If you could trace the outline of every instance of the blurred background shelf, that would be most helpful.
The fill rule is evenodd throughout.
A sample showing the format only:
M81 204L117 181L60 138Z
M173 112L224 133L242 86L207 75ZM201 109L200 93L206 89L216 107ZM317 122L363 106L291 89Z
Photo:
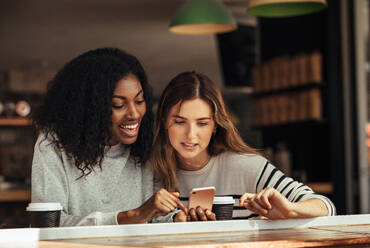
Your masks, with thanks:
M328 120L324 118L319 118L321 119L310 119L293 121L284 123L280 123L264 125L254 125L253 127L257 129L262 129L266 130L269 129L274 131L274 132L283 130L285 129L292 130L292 128L297 129L302 129L318 127L328 124Z
M310 182L312 183L307 183L307 187L308 186L314 191L317 193L324 194L332 194L333 192L333 184L330 182Z
M32 124L32 120L29 118L17 117L13 117L5 118L7 117L3 117L1 118L0 119L0 126L30 126Z
M291 86L278 89L275 89L266 91L262 91L258 92L254 91L253 94L254 97L260 97L273 95L287 93L294 93L306 90L318 88L319 89L321 89L326 86L324 82L315 82L313 83L307 83L299 85Z
M229 87L224 87L222 91L224 95L239 95L237 94L245 95L252 94L253 92L253 88L249 86L227 86Z
M10 189L8 190L0 190L0 202L27 202L31 200L31 193L30 189Z

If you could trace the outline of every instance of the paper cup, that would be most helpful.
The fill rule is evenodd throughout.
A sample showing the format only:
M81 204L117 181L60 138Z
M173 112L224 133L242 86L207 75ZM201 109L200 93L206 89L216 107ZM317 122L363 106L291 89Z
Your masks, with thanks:
M215 196L214 199L212 209L212 213L213 211L216 215L216 220L231 220L232 218L233 212L233 208L235 201L232 196Z
M29 215L29 219L30 227L58 227L60 222L60 218L62 207L60 203L50 202L48 203L29 203L28 207L25 209L28 211Z

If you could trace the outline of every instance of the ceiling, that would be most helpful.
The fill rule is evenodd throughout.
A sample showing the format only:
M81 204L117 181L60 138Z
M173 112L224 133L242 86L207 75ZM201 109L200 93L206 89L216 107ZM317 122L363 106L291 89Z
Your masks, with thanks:
M150 79L161 86L180 71L193 69L205 72L217 81L221 80L216 42L213 35L187 36L170 34L167 29L171 18L176 9L185 1L181 0L39 0L1 0L0 5L0 69L49 67L57 69L72 58L85 51L99 47L111 46L118 47L136 55L142 62L148 73ZM237 18L253 24L254 19L247 16L245 10L245 1L239 0L225 0L226 5L236 14Z

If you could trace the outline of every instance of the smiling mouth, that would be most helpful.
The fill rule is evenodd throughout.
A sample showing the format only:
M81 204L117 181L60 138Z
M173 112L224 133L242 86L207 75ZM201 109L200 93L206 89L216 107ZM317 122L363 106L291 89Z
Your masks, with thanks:
M122 123L119 127L122 129L136 129L138 127L139 123L135 123L137 124L122 125Z
M120 130L127 136L133 137L138 135L139 123L135 123L137 124L132 124L122 125L124 124L119 125Z

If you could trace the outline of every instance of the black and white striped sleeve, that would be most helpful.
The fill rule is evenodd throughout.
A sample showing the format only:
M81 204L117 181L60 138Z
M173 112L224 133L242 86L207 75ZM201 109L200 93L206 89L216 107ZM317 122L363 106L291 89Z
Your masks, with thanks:
M302 201L315 198L320 199L325 203L328 209L328 215L333 216L337 213L334 205L330 199L322 195L316 193L309 187L284 175L283 173L267 161L264 166L258 178L255 188L255 193L259 192L264 189L268 187L273 187L288 199L289 201L294 202Z

